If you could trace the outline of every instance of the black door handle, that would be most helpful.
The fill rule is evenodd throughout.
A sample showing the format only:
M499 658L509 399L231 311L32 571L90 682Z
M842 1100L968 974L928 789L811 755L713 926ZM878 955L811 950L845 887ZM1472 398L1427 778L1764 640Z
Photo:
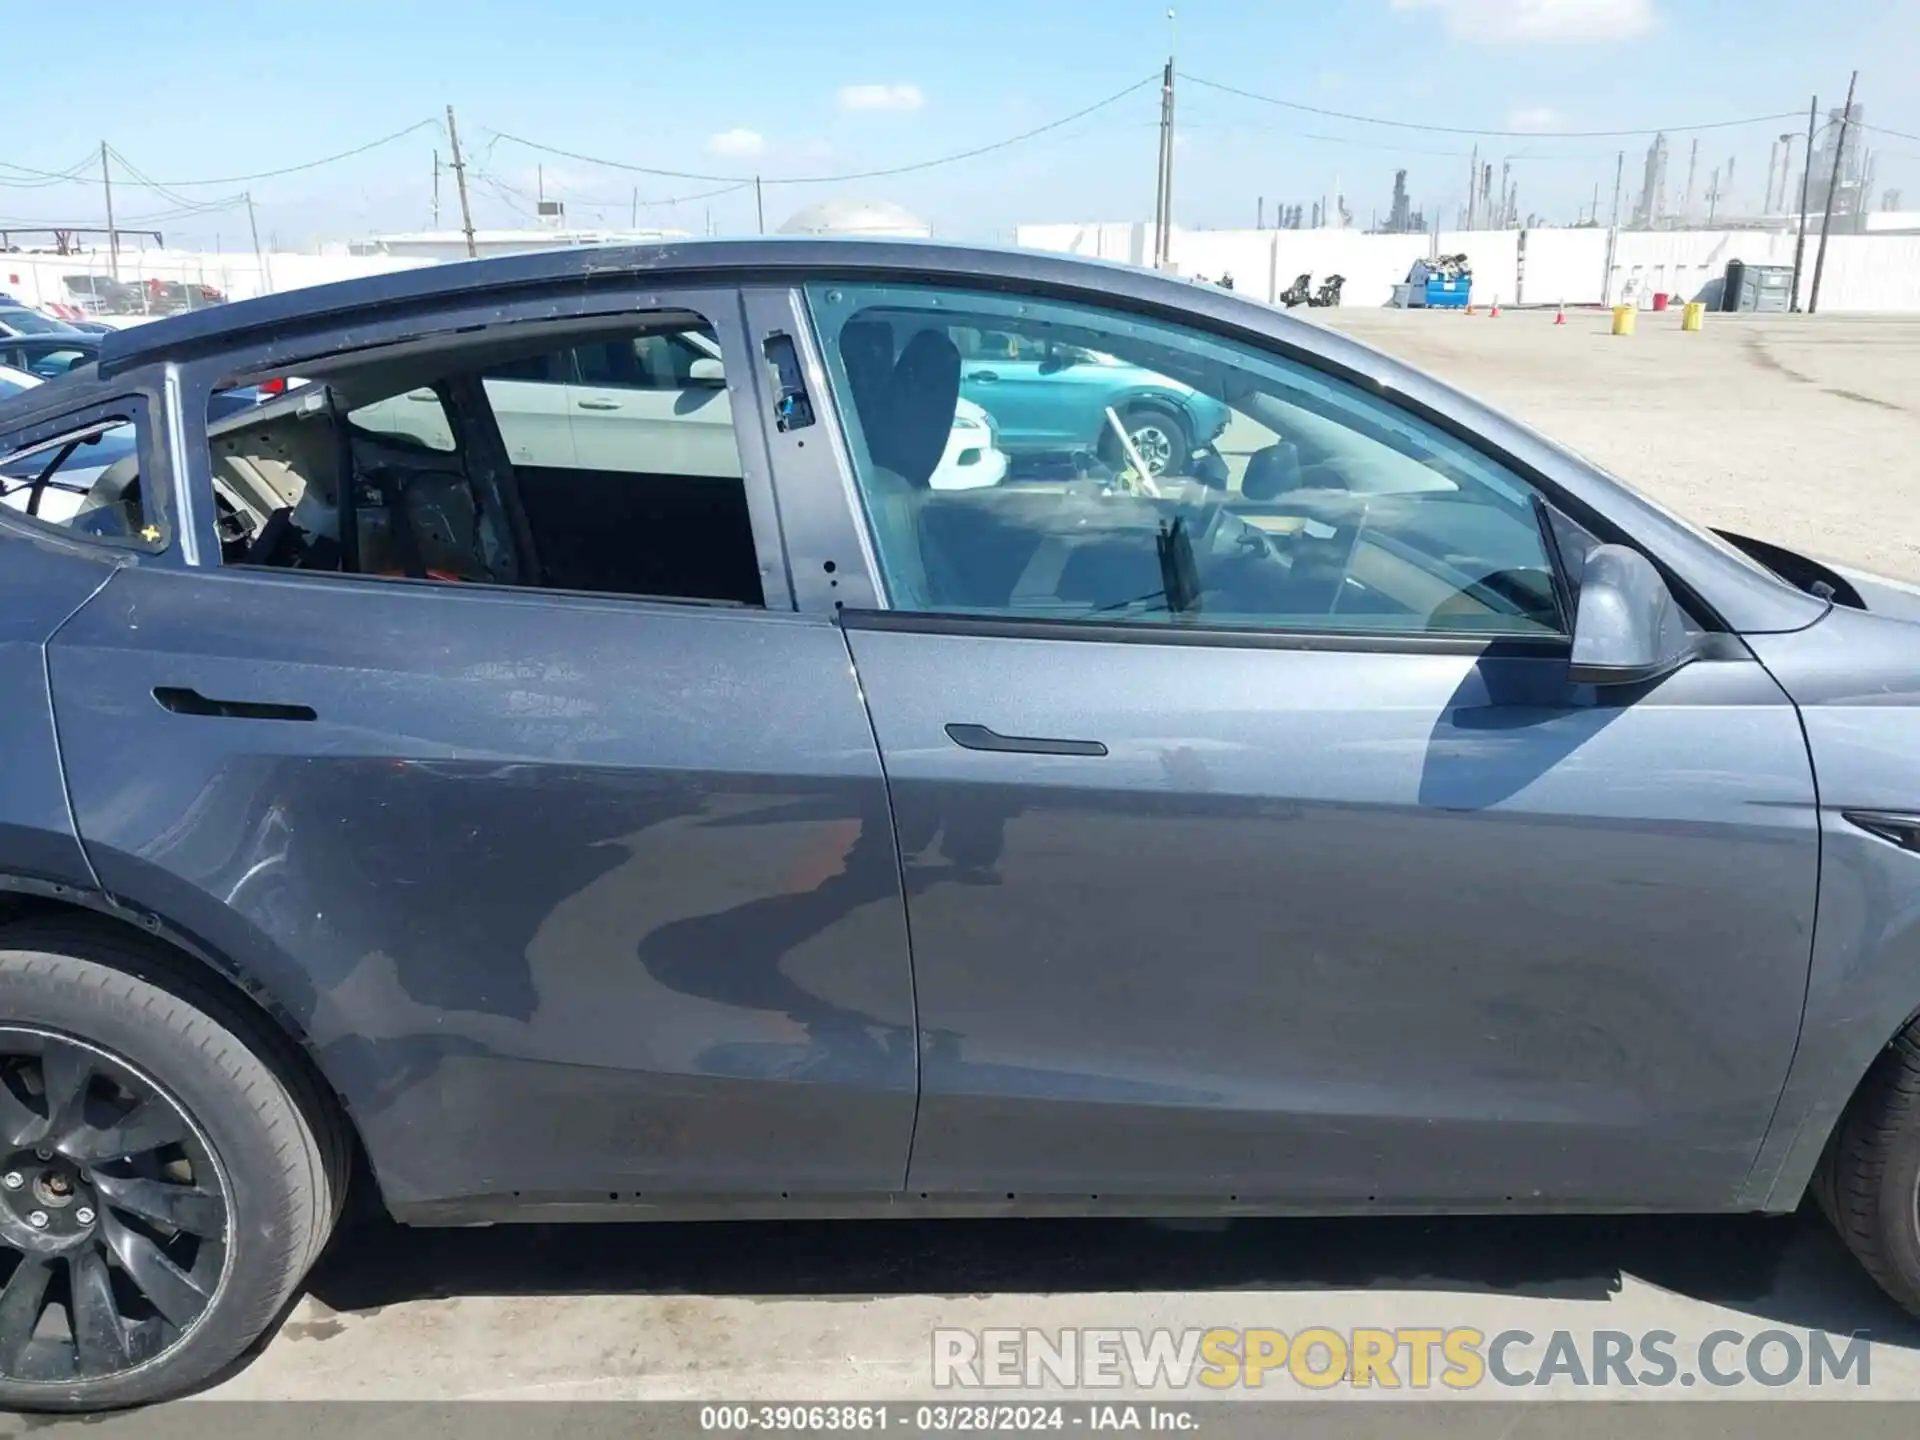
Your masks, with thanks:
M975 724L948 723L944 728L948 737L963 748L980 751L1099 757L1108 755L1106 744L1096 741L1002 735L988 727Z
M176 714L208 717L295 721L313 721L317 719L316 710L302 705L208 698L188 687L156 686L152 695L162 707Z

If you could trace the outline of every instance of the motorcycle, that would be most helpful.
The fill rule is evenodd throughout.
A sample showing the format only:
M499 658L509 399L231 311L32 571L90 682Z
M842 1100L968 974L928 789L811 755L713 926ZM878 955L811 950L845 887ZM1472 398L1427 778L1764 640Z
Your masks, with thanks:
M1344 276L1334 274L1327 277L1319 289L1307 302L1311 308L1322 308L1337 307L1340 303L1341 290L1344 283Z
M1311 303L1311 273L1307 272L1299 275L1291 286L1282 292L1279 298L1280 302L1289 309L1299 305Z

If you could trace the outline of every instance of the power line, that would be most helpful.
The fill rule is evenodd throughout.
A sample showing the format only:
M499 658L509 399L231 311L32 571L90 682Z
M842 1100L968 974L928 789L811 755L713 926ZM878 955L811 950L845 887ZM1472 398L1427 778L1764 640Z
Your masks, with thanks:
M387 135L347 150L308 161L267 171L248 174L162 182L147 181L148 188L160 189L247 183L311 170L361 155L427 128L438 128L442 122L437 118L429 118ZM124 164L126 157L118 156Z
M1910 141L1920 142L1920 136L1878 125L1868 123L1854 118L1850 123L1852 128L1871 131Z
M1161 79L1157 71L1082 109L1010 137L981 146L908 164L840 174L763 178L766 185L812 185L889 177L948 165L1005 149L1061 128L1105 108ZM495 138L578 162L663 178L752 185L756 177L679 171L641 166L560 149L504 132L493 131Z
M28 179L14 179L0 175L0 187L19 189L34 189L92 180L86 173L97 165L97 155L90 151L83 160L63 171L57 172L41 170L0 161L0 170L13 171L36 178Z
M670 207L719 197L751 188L753 181L748 179L691 194L654 199L640 199L637 203L640 209ZM635 203L631 196L605 197L585 194L563 188L556 198L585 209L627 209ZM524 202L529 199L523 187L513 184L492 172L476 169L472 172L476 177L485 179L517 196Z
M1542 132L1538 130L1497 129L1447 126L1392 120L1321 108L1245 90L1229 85L1182 73L1179 78L1196 85L1258 102L1305 113L1354 122L1430 133L1494 137L1514 137L1535 140L1633 137L1661 132L1683 132L1736 127L1798 118L1797 112L1759 116L1689 125L1653 126L1631 129Z

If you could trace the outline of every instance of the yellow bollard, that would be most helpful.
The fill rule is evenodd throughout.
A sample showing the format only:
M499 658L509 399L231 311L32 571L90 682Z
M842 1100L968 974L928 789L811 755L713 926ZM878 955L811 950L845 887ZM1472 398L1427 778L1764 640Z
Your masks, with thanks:
M1702 332L1705 307L1704 302L1687 302L1683 309L1682 331L1687 332Z
M1616 336L1627 336L1635 333L1637 310L1635 306L1622 304L1612 308L1612 334Z

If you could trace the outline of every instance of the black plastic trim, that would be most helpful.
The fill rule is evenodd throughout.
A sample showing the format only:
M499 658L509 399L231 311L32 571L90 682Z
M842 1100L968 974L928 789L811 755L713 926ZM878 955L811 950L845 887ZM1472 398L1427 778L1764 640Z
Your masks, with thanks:
M1477 635L1460 633L1376 634L1361 632L1281 632L1174 624L1149 625L1092 619L1013 619L1004 616L844 609L839 620L848 629L1007 638L1279 650L1303 650L1366 653L1459 654L1503 658L1570 659L1571 644L1566 636Z

